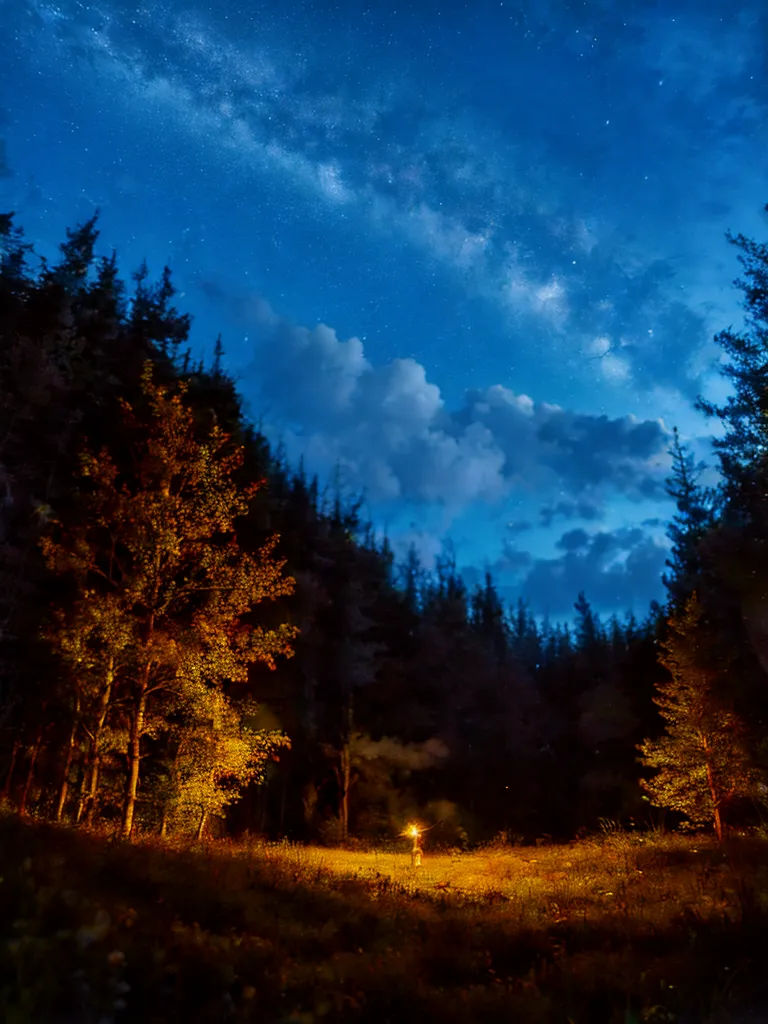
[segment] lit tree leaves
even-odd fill
[[[672,676],[671,681],[657,684],[655,701],[666,724],[664,736],[657,740],[646,740],[638,747],[643,765],[656,771],[654,778],[641,780],[641,785],[654,805],[680,812],[696,824],[713,823],[719,840],[724,830],[722,811],[736,798],[753,796],[759,779],[750,757],[744,723],[720,698],[716,685],[721,672],[719,666],[707,658],[701,607],[693,594],[680,614],[670,620],[671,633],[664,645],[666,655],[659,660]]]
[[[204,815],[223,807],[221,780],[227,778],[242,786],[255,775],[260,758],[285,740],[249,733],[237,708],[224,692],[224,685],[248,682],[248,665],[259,661],[274,669],[277,655],[291,655],[296,629],[285,624],[269,630],[248,620],[257,604],[293,593],[293,580],[283,574],[284,562],[274,557],[278,537],[270,538],[255,555],[241,550],[234,533],[236,520],[246,514],[258,483],[240,489],[234,477],[242,462],[242,451],[231,445],[228,435],[215,425],[204,438],[197,438],[192,410],[183,403],[183,386],[174,395],[153,382],[149,364],[142,375],[142,408],[122,402],[130,460],[121,468],[108,450],[81,456],[85,490],[79,519],[42,542],[49,568],[75,578],[78,596],[71,610],[59,609],[52,639],[61,656],[77,674],[86,668],[95,679],[107,664],[112,672],[110,694],[120,693],[121,701],[110,720],[120,720],[129,733],[124,835],[132,832],[144,737],[166,737],[174,762],[172,792],[178,806],[188,806],[189,785],[200,797],[194,801]],[[195,782],[180,783],[184,770]]]

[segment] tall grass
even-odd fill
[[[86,833],[4,817],[0,821],[0,1020],[13,1024],[60,1022],[272,1021],[299,1024],[314,1022],[505,1021],[605,1024],[647,1021],[741,1021],[744,1009],[767,1001],[761,954],[768,913],[768,841],[735,839],[722,849],[706,837],[631,835],[610,828],[601,836],[564,846],[514,847],[499,843],[469,853],[426,851],[423,867],[412,870],[407,849],[363,852],[258,842],[175,844],[143,839],[128,845],[100,832]]]

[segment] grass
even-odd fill
[[[721,849],[709,838],[674,835],[646,838],[617,832],[565,846],[491,847],[468,853],[426,853],[423,867],[413,871],[408,852],[358,852],[257,843],[177,845],[148,840],[125,844],[107,836],[0,817],[0,1019],[8,1024],[254,1021],[300,1023],[441,1021],[450,1024],[497,1021],[588,1024],[650,1022],[758,1022],[748,1011],[768,1001],[763,949],[768,918],[768,841],[736,838]]]

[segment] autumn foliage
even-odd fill
[[[152,765],[153,784],[143,786],[143,802],[157,805],[164,832],[171,821],[182,827],[194,817],[200,833],[210,812],[219,813],[246,783],[258,777],[268,756],[289,741],[283,734],[250,729],[248,700],[233,695],[233,684],[247,685],[249,665],[259,661],[274,669],[276,656],[292,654],[293,626],[265,629],[251,618],[256,605],[291,593],[294,585],[273,553],[279,539],[273,535],[254,557],[240,549],[234,532],[237,519],[245,515],[258,484],[240,488],[234,477],[242,462],[242,453],[216,424],[198,438],[191,409],[183,402],[183,384],[174,393],[154,382],[150,363],[142,374],[140,403],[121,402],[127,445],[122,466],[107,449],[82,453],[80,495],[69,521],[59,521],[40,541],[50,570],[71,580],[64,602],[55,608],[48,637],[65,667],[72,727],[56,814],[64,815],[73,779],[79,779],[75,817],[93,816],[105,768],[113,788],[120,778],[124,789],[122,834],[131,835],[144,761]]]

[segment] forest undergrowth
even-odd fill
[[[764,942],[768,913],[768,840],[756,837],[732,837],[722,847],[704,836],[638,834],[609,829],[602,835],[563,845],[513,846],[501,841],[470,852],[426,850],[423,867],[413,870],[406,849],[342,850],[255,841],[184,843],[138,837],[131,844],[101,831],[86,832],[6,815],[0,817],[0,1017],[7,1024],[258,1021],[288,1024],[437,1021],[453,1024],[488,1021],[590,1024],[644,1022],[758,1022],[757,1007],[768,1003]]]

